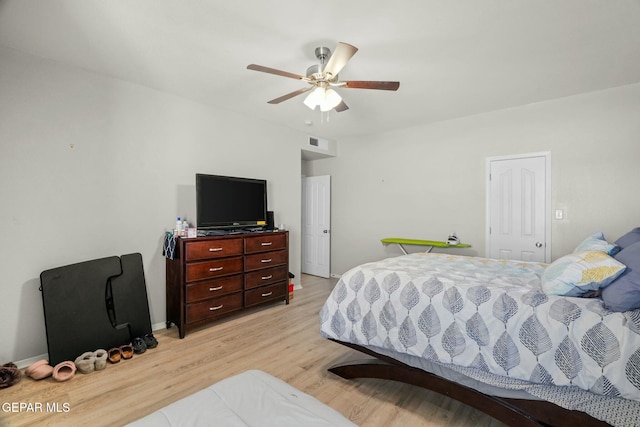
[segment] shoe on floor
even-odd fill
[[[156,339],[153,335],[154,334],[146,334],[143,338],[144,341],[148,349],[152,349],[156,347],[158,345],[158,341]]]
[[[129,359],[133,357],[134,353],[134,349],[132,345],[130,344],[125,344],[119,347],[120,350],[122,355],[122,358],[127,359]]]
[[[95,357],[94,352],[86,352],[75,359],[75,365],[78,371],[84,374],[89,374],[95,370]]]
[[[107,361],[108,355],[107,351],[103,349],[99,349],[94,352],[95,362],[95,370],[102,370],[106,368]]]
[[[113,348],[108,351],[108,360],[112,363],[117,363],[121,361],[122,355],[120,348]]]
[[[54,367],[50,366],[48,360],[39,360],[25,369],[25,374],[35,380],[41,380],[46,378],[52,375]]]
[[[133,347],[135,353],[138,354],[144,353],[147,349],[147,348],[146,344],[142,338],[138,337],[134,338],[134,339],[132,343]]]
[[[14,363],[10,362],[1,366],[0,367],[0,388],[4,388],[9,387],[20,381],[22,376],[22,372],[17,367]]]
[[[75,374],[77,369],[75,363],[70,361],[65,361],[59,363],[54,367],[52,377],[57,381],[62,382],[70,380]]]

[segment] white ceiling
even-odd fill
[[[341,0],[257,0],[235,1],[207,0],[0,0],[0,45],[30,53],[260,119],[329,139],[372,133],[502,109],[570,95],[640,82],[640,0],[405,0],[387,1]],[[322,116],[303,105],[304,95],[273,106],[266,101],[306,86],[304,82],[245,69],[248,64],[254,63],[300,74],[317,62],[313,50],[320,45],[334,48],[339,40],[355,45],[360,49],[340,74],[342,80],[397,80],[401,82],[398,92],[352,89],[339,90],[350,110]]]

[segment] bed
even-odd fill
[[[614,312],[605,307],[602,299],[555,295],[542,290],[543,277],[552,273],[554,264],[501,260],[444,254],[416,253],[364,264],[342,275],[320,312],[321,334],[326,338],[376,358],[335,366],[329,370],[345,378],[380,378],[397,380],[431,389],[468,404],[509,425],[528,426],[548,425],[635,426],[640,425],[640,310]],[[580,291],[585,295],[599,295],[588,287]],[[610,281],[607,286],[624,272],[624,264]],[[598,272],[611,271],[611,267],[598,267]]]

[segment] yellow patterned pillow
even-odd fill
[[[583,250],[561,257],[548,266],[545,270],[542,277],[542,290],[548,294],[570,296],[580,296],[588,291],[593,291],[608,285],[625,271],[626,266],[605,253],[606,252]]]

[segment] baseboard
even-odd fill
[[[157,331],[162,329],[166,329],[166,323],[164,320],[163,322],[157,323],[152,325],[152,331]]]

